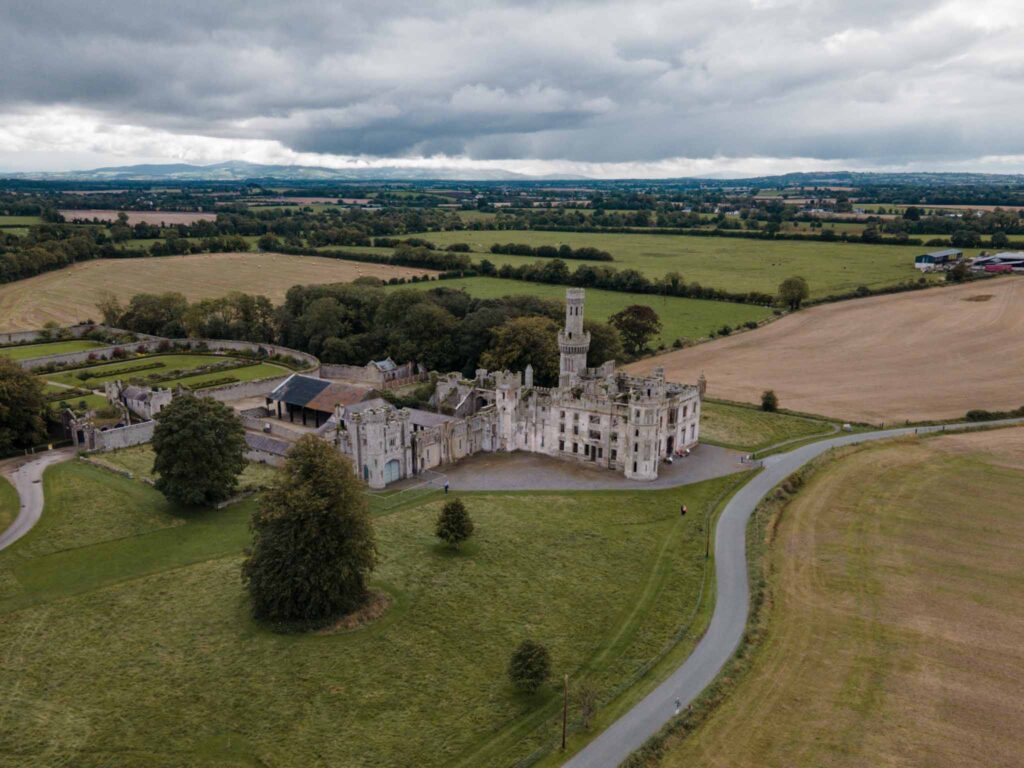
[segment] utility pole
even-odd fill
[[[561,748],[564,752],[566,748],[567,726],[568,700],[568,675],[564,674],[563,693],[563,707],[562,730],[562,735]]]

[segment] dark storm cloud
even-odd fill
[[[482,159],[527,158],[592,162],[648,162],[680,157],[809,157],[881,163],[1022,153],[1016,130],[1024,60],[1018,41],[1023,12],[1006,0],[860,0],[763,0],[652,2],[343,2],[97,2],[75,8],[62,1],[5,2],[0,10],[0,46],[5,64],[0,79],[0,113],[12,114],[57,107],[86,111],[102,120],[174,133],[234,139],[270,139],[298,152],[383,156],[462,155]]]

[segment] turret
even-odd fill
[[[585,291],[581,288],[568,288],[566,292],[566,317],[565,328],[557,334],[560,353],[560,370],[559,385],[564,387],[573,385],[586,370],[586,363],[590,342],[590,334],[583,329]]]

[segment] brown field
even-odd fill
[[[296,284],[349,282],[361,276],[388,278],[427,274],[430,270],[420,270],[315,257],[257,253],[222,253],[167,257],[89,261],[61,270],[0,286],[0,331],[36,329],[51,320],[64,324],[86,319],[98,319],[95,304],[106,290],[125,300],[136,293],[177,291],[192,299],[222,296],[233,290],[268,296],[275,303],[282,301],[287,289]]]
[[[1002,410],[1024,406],[1024,279],[1008,277],[959,286],[827,304],[793,314],[757,330],[633,363],[627,370],[644,371],[663,365],[670,380],[693,381],[704,370],[710,397],[756,403],[765,389],[774,389],[784,409],[876,423],[958,418],[971,408]]]
[[[190,224],[199,221],[216,221],[216,214],[207,212],[142,211],[124,211],[128,217],[128,224],[132,226],[138,223],[144,222],[156,225],[163,224],[169,225]],[[108,210],[69,209],[59,211],[68,221],[75,219],[95,219],[112,222],[116,220],[120,211]]]
[[[661,767],[750,768],[793,766],[940,768],[1020,766],[1024,747],[1024,510],[1024,428],[916,441],[911,439],[859,451],[821,469],[784,512],[769,552],[771,596],[766,638],[743,677],[708,721],[687,735],[672,737]]]

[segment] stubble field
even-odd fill
[[[36,329],[51,320],[63,325],[86,319],[98,319],[96,303],[106,291],[126,300],[136,293],[178,291],[191,300],[221,296],[237,291],[267,296],[276,303],[281,302],[288,288],[297,284],[349,282],[361,276],[388,278],[427,274],[429,270],[403,268],[325,258],[264,253],[220,253],[155,258],[100,260],[84,262],[71,267],[0,286],[0,331]]]
[[[762,390],[775,389],[782,406],[793,411],[878,423],[960,418],[970,409],[1006,410],[1024,405],[1024,282],[1016,276],[947,288],[891,295],[825,305],[798,312],[755,331],[643,360],[626,368],[637,373],[662,365],[671,380],[692,381],[703,370],[708,380],[708,396],[742,402],[759,402]]]

